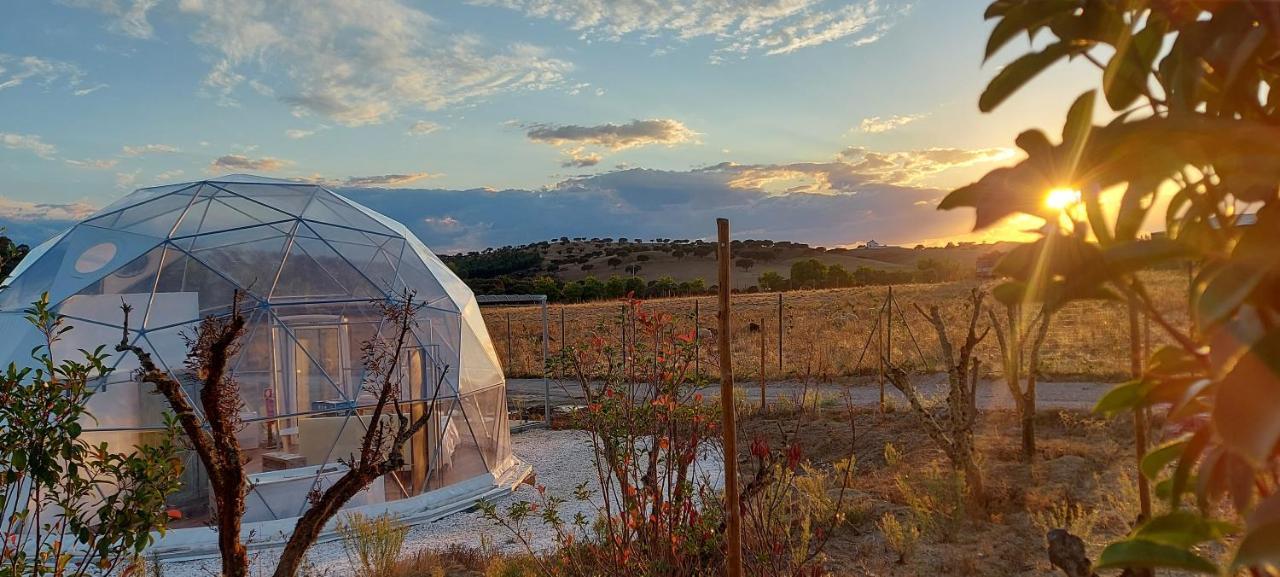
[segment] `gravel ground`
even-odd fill
[[[589,502],[578,502],[572,497],[575,487],[585,481],[598,490],[588,433],[576,430],[553,431],[542,429],[534,429],[512,435],[514,454],[534,467],[537,483],[546,486],[548,494],[561,496],[568,501],[562,506],[562,517],[570,521],[579,510],[590,519],[595,516],[597,508]],[[451,544],[480,546],[483,540],[495,549],[512,552],[524,551],[509,532],[485,519],[479,511],[472,509],[433,522],[412,527],[402,550],[407,555],[424,548],[442,548]],[[350,565],[339,541],[330,541],[314,545],[309,555],[311,575],[343,576],[351,574]],[[165,563],[163,570],[165,577],[207,577],[218,574],[217,559]],[[279,550],[252,551],[253,560],[252,575],[269,575],[275,566]],[[500,511],[506,504],[520,500],[536,500],[536,491],[527,485],[521,485],[518,491],[497,501]],[[552,535],[543,531],[531,541],[539,550],[552,547]],[[719,465],[713,461],[704,461],[702,467],[713,475],[719,471]]]

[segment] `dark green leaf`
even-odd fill
[[[1147,385],[1141,379],[1118,384],[1110,390],[1098,401],[1093,410],[1104,415],[1112,415],[1124,411],[1131,410],[1141,405],[1144,399]]]
[[[1104,72],[1104,88],[1107,100],[1112,109],[1118,111],[1129,107],[1146,89],[1148,80],[1152,72],[1152,65],[1162,45],[1164,36],[1168,31],[1167,21],[1153,13],[1142,30],[1132,36],[1128,36],[1128,28],[1124,29],[1125,33],[1117,42],[1116,53],[1109,62]]]
[[[1204,291],[1196,297],[1196,308],[1200,324],[1206,326],[1220,323],[1233,313],[1251,294],[1268,272],[1254,263],[1237,261],[1228,263],[1219,269],[1208,281]]]
[[[1148,452],[1143,458],[1140,465],[1141,472],[1147,479],[1155,480],[1163,469],[1181,455],[1187,444],[1186,440],[1180,439],[1165,444]]]
[[[1229,524],[1207,519],[1195,512],[1183,509],[1158,516],[1143,524],[1135,533],[1133,538],[1183,548],[1188,548],[1204,542],[1219,540],[1236,529]]]
[[[1216,574],[1219,570],[1213,563],[1185,549],[1155,542],[1136,539],[1131,539],[1111,544],[1104,549],[1095,569],[1120,568],[1164,568],[1179,569],[1202,573]]]
[[[1075,0],[1040,0],[1035,2],[1024,2],[1007,7],[997,14],[992,12],[996,7],[995,3],[988,9],[987,18],[989,19],[997,15],[1002,16],[989,36],[984,55],[984,60],[988,59],[1011,39],[1024,32],[1030,35],[1056,17],[1076,8],[1079,3]]]
[[[990,112],[1027,82],[1062,58],[1074,51],[1069,44],[1059,42],[1047,46],[1044,50],[1023,55],[1003,68],[990,82],[979,99],[979,109],[984,112]]]

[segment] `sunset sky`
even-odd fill
[[[941,194],[1017,157],[1011,143],[1019,131],[1038,126],[1056,138],[1064,111],[1079,92],[1098,83],[1098,72],[1078,63],[1053,69],[990,115],[977,112],[977,97],[988,79],[1027,44],[1017,41],[984,65],[981,54],[990,26],[981,19],[986,0],[249,0],[11,0],[0,9],[0,225],[30,244],[138,187],[238,173],[319,180],[407,224],[437,251],[446,252],[572,236],[700,238],[712,233],[714,216],[730,216],[738,237],[785,239],[830,246],[875,240],[899,244],[945,242],[969,231],[972,213],[939,213],[934,208]],[[1013,223],[994,233],[999,236],[1028,223]]]

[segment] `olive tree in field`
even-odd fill
[[[1036,389],[1040,350],[1047,335],[1052,315],[1045,306],[1039,309],[1026,328],[1022,327],[1021,308],[1016,302],[1005,306],[1005,319],[999,319],[993,308],[988,308],[987,313],[990,323],[996,334],[1001,353],[1004,379],[1017,408],[1021,425],[1021,445],[1023,459],[1028,462],[1033,461],[1036,449],[1035,436]],[[1023,373],[1023,353],[1029,358]]]
[[[242,425],[239,418],[242,403],[238,384],[228,368],[238,352],[245,323],[238,295],[228,316],[207,316],[188,340],[189,352],[185,376],[174,376],[157,367],[148,352],[123,340],[115,348],[132,353],[140,363],[139,380],[153,384],[171,407],[188,442],[208,472],[214,500],[215,518],[223,577],[243,577],[249,574],[249,559],[240,535],[248,484],[243,455],[237,436]],[[376,398],[358,453],[343,461],[349,470],[324,491],[310,496],[310,506],[299,518],[283,550],[274,573],[276,577],[294,577],[305,560],[305,554],[329,522],[350,499],[378,478],[404,466],[403,446],[429,423],[447,369],[442,371],[426,410],[417,419],[411,419],[399,397],[402,386],[400,364],[420,306],[414,303],[412,291],[396,299],[376,302],[391,336],[374,338],[362,345],[365,375],[363,390]],[[199,381],[201,409],[198,413],[182,392],[182,379],[186,377]],[[125,316],[124,334],[127,338],[130,306],[122,305]]]
[[[129,453],[112,452],[104,442],[92,445],[83,433],[84,422],[93,418],[86,407],[95,393],[93,385],[110,372],[102,346],[58,362],[61,338],[73,328],[50,309],[47,293],[26,312],[26,319],[40,331],[44,342],[31,353],[35,366],[22,368],[11,362],[0,376],[0,531],[5,536],[0,546],[0,576],[70,576],[112,574],[125,569],[152,543],[153,532],[164,530],[166,523],[165,498],[178,488],[182,465],[176,458],[173,426],[156,436],[157,442],[142,444]]]
[[[927,313],[917,306],[917,311],[931,324],[938,336],[942,360],[946,366],[949,386],[945,407],[935,409],[925,406],[905,370],[885,359],[888,379],[907,399],[912,408],[923,420],[927,434],[936,442],[946,455],[954,471],[964,475],[967,498],[972,511],[979,511],[985,508],[985,491],[982,473],[974,458],[974,431],[977,415],[975,394],[981,365],[975,354],[975,349],[988,333],[990,328],[978,332],[978,322],[982,316],[985,294],[975,289],[970,296],[970,317],[964,339],[957,351],[951,339],[938,307],[932,305]]]
[[[1098,567],[1171,568],[1201,572],[1264,574],[1280,562],[1280,505],[1275,473],[1280,467],[1280,277],[1280,89],[1280,3],[1257,0],[1232,1],[1000,0],[990,3],[985,16],[995,21],[986,49],[988,58],[1019,36],[1036,37],[1035,46],[1000,69],[979,99],[980,110],[990,111],[1042,71],[1068,58],[1096,67],[1108,112],[1096,111],[1099,89],[1087,90],[1070,108],[1058,143],[1038,130],[1028,130],[1015,139],[1027,157],[1013,166],[993,170],[978,181],[949,193],[939,208],[973,207],[979,229],[1017,212],[1040,216],[1053,225],[1029,250],[1074,254],[1027,289],[1060,291],[1064,299],[1108,289],[1134,302],[1171,344],[1154,351],[1140,377],[1118,386],[1097,405],[1103,413],[1167,408],[1166,440],[1138,463],[1142,475],[1157,482],[1172,511],[1152,518],[1102,552]],[[1156,305],[1141,269],[1188,259],[1196,264],[1190,299],[1191,326],[1180,326]],[[1223,512],[1244,522],[1221,562],[1204,557],[1201,544],[1223,541]],[[1166,233],[1147,240],[1139,235],[1149,216],[1163,223]]]

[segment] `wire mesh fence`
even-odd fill
[[[964,282],[894,286],[891,301],[888,287],[874,287],[734,295],[730,334],[735,374],[740,381],[805,379],[821,381],[878,374],[881,357],[916,373],[944,371],[939,355],[937,334],[921,313],[936,305],[950,330],[958,336],[969,318],[967,296],[973,288],[990,289],[992,282]],[[1073,302],[1055,312],[1040,355],[1040,374],[1049,379],[1114,381],[1128,377],[1130,341],[1127,303],[1111,301]],[[623,301],[551,305],[548,349],[553,356],[564,347],[585,345],[597,339],[619,350],[637,334]],[[508,378],[539,378],[543,375],[541,309],[537,307],[484,307],[486,323]],[[718,377],[714,360],[717,338],[715,296],[650,300],[638,305],[647,313],[668,315],[672,328],[669,338],[677,334],[693,335],[701,345],[700,373],[713,379]],[[1168,324],[1185,331],[1191,322],[1187,307],[1188,280],[1185,271],[1154,271],[1142,275],[1157,309]],[[1150,351],[1170,341],[1151,319],[1142,319],[1137,337],[1142,351]],[[999,375],[1002,366],[999,348],[993,336],[980,343],[977,353],[991,376]]]

